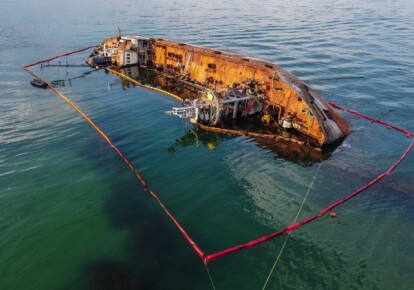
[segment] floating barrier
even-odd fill
[[[206,266],[210,262],[220,258],[237,252],[263,243],[276,237],[293,231],[313,221],[331,211],[335,208],[369,188],[394,171],[397,167],[403,161],[414,145],[414,134],[407,130],[383,121],[369,117],[355,111],[347,109],[334,103],[329,103],[334,107],[345,112],[400,132],[413,139],[398,160],[385,171],[366,184],[357,189],[344,198],[324,208],[317,214],[307,218],[301,221],[287,226],[283,229],[260,237],[245,243],[227,248],[212,254],[206,255],[183,228],[178,221],[162,202],[154,191],[149,186],[146,181],[119,149],[112,142],[108,136],[78,107],[69,99],[65,96],[50,83],[44,80],[39,76],[31,71],[29,68],[61,57],[68,56],[89,49],[96,46],[88,46],[88,47],[63,54],[23,66],[23,69],[41,82],[46,83],[48,87],[54,91],[58,96],[78,112],[102,137],[108,144],[121,158],[133,173],[146,191],[153,197],[182,234],[186,240],[201,259]],[[160,89],[142,84],[131,78],[109,68],[104,68],[108,71],[142,87],[167,95],[176,99],[182,101],[180,97]],[[229,133],[237,135],[250,135],[245,132],[239,130],[232,132],[234,130],[226,130],[222,131],[216,131],[222,133]],[[259,137],[274,138],[270,135],[268,136],[251,136],[254,137]],[[214,128],[218,130],[224,129]]]

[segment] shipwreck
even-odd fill
[[[326,149],[326,145],[336,143],[347,136],[350,131],[349,125],[333,108],[373,123],[401,133],[410,138],[410,142],[399,158],[384,171],[365,184],[302,220],[283,227],[245,242],[234,245],[209,254],[203,251],[165,205],[139,172],[106,133],[71,100],[58,89],[66,85],[64,80],[47,81],[30,69],[39,65],[51,66],[50,61],[89,50],[91,46],[69,52],[25,65],[23,69],[36,79],[30,83],[36,87],[45,85],[84,118],[129,168],[146,192],[152,197],[170,219],[205,265],[213,261],[235,253],[264,243],[279,236],[286,235],[330,213],[332,217],[336,216],[333,210],[368,189],[372,187],[391,174],[403,161],[414,146],[414,133],[381,120],[364,115],[358,112],[324,100],[316,93],[295,77],[278,66],[263,61],[232,54],[180,43],[134,36],[108,38],[96,48],[87,61],[91,66],[104,67],[108,71],[120,76],[126,86],[134,83],[146,88],[167,94],[182,101],[182,106],[174,108],[170,113],[186,119],[200,127],[200,132],[211,131],[238,132],[227,127],[232,124],[237,127],[242,126],[238,121],[246,120],[245,133],[261,136],[273,136],[269,133],[259,133],[266,130],[277,136],[278,130],[307,138],[307,143],[294,145],[315,145]],[[196,129],[176,141],[176,146],[186,146],[192,142],[204,141],[210,149],[221,140],[200,137]],[[286,152],[290,154],[293,146],[288,146]],[[262,127],[256,126],[255,121],[260,120]],[[277,143],[279,138],[266,138]],[[319,171],[319,166],[310,185]],[[141,82],[134,80],[137,75]],[[160,88],[148,85],[152,83]],[[221,134],[219,138],[228,137]],[[174,146],[169,150],[174,151]]]
[[[225,52],[183,43],[137,36],[119,36],[103,40],[86,61],[92,67],[111,66],[126,76],[136,78],[145,71],[154,78],[158,79],[158,85],[167,83],[181,89],[175,91],[183,100],[181,106],[174,107],[166,113],[188,120],[206,130],[231,133],[236,132],[259,138],[273,136],[275,140],[284,139],[315,148],[324,148],[342,141],[350,132],[350,126],[336,110],[315,91],[288,71],[275,64],[234,53]]]

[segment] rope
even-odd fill
[[[269,281],[271,276],[273,273],[276,266],[279,261],[283,251],[291,234],[291,232],[289,232],[286,236],[285,240],[274,263],[262,289],[262,290],[266,290],[265,289]],[[293,222],[293,225],[297,220],[303,208],[305,202],[312,187],[321,166],[320,162],[319,165],[314,176],[306,193],[304,197],[301,205]]]
[[[217,259],[260,244],[283,234],[289,233],[322,216],[334,208],[342,204],[375,184],[396,169],[405,158],[414,145],[414,138],[412,138],[411,142],[398,160],[393,164],[383,173],[379,175],[371,181],[357,189],[344,198],[326,207],[317,214],[307,218],[299,222],[291,224],[280,230],[260,237],[243,244],[234,246],[206,256],[201,249],[191,238],[175,218],[168,210],[160,200],[154,191],[151,190],[143,178],[119,149],[115,146],[107,135],[85,114],[70,100],[48,82],[44,81],[40,76],[30,71],[30,67],[62,57],[86,50],[95,46],[88,46],[88,47],[53,57],[24,66],[23,69],[37,79],[45,83],[63,100],[76,110],[105,140],[108,144],[122,159],[134,174],[144,188],[156,201],[173,222],[196,253],[205,264]],[[333,103],[329,103],[334,107],[359,117],[401,132],[410,137],[414,137],[412,132],[395,126],[389,123],[366,116],[355,111],[346,109]],[[106,70],[114,74],[122,77],[140,86],[173,97],[179,101],[183,101],[180,97],[165,91],[142,84],[134,80],[111,69],[107,68]]]
[[[262,286],[262,290],[265,290],[272,274],[280,258],[289,238],[291,233],[289,232],[286,236],[286,237],[282,246],[272,267],[265,282],[263,288]]]
[[[204,264],[206,269],[211,283],[213,290],[214,290],[216,289],[214,283],[212,279],[212,276],[211,275],[208,267],[207,264]]]

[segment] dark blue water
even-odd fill
[[[212,289],[206,269],[172,223],[138,183],[122,161],[78,114],[49,90],[39,90],[28,85],[32,77],[21,70],[24,64],[99,42],[115,33],[119,26],[123,33],[157,37],[232,51],[278,63],[304,80],[328,100],[413,131],[414,5],[413,1],[302,1],[298,4],[281,1],[124,1],[110,2],[88,1],[6,1],[2,2],[0,28],[0,289]],[[89,68],[49,68],[35,70],[49,80],[64,79],[66,86],[60,89],[98,124],[133,163],[202,249],[211,253],[280,229],[293,221],[314,176],[315,180],[298,219],[303,219],[344,196],[385,170],[398,158],[410,140],[396,132],[344,114],[353,129],[352,134],[325,160],[319,163],[290,159],[245,137],[224,136],[200,131],[164,113],[177,103],[166,96],[136,87],[125,89],[119,79],[102,71],[89,72]],[[414,156],[412,152],[393,174],[336,210],[337,218],[324,217],[292,233],[265,289],[412,289],[414,266]],[[261,289],[284,242],[281,238],[211,263],[209,269],[217,289]],[[70,63],[82,63],[87,53],[61,59]]]

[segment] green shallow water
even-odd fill
[[[10,1],[4,2],[0,29],[0,289],[212,289],[205,267],[172,223],[155,202],[142,188],[123,162],[87,122],[49,90],[38,90],[29,85],[31,77],[21,69],[24,64],[100,42],[121,27],[124,34],[140,34],[229,50],[278,63],[306,81],[328,100],[413,131],[413,67],[414,35],[412,26],[414,3],[402,0],[391,2],[323,1],[317,4],[307,1],[296,4],[266,1],[197,1],[176,1],[144,2],[122,1],[116,4],[77,1],[58,4],[52,1],[19,3]],[[164,203],[203,250],[211,253],[280,229],[292,222],[319,166],[320,170],[299,218],[304,219],[377,176],[395,162],[409,143],[409,139],[396,132],[344,114],[353,129],[352,134],[320,163],[289,158],[246,137],[234,137],[199,131],[164,113],[178,103],[169,97],[137,87],[125,88],[117,77],[98,70],[81,77],[89,68],[49,68],[37,71],[48,80],[65,79],[67,85],[60,90],[97,123],[142,174]],[[266,289],[413,289],[414,241],[414,205],[413,156],[412,152],[394,173],[370,189],[336,209],[337,219],[324,217],[292,233]],[[283,237],[213,262],[209,268],[217,289],[261,289],[284,241]],[[62,59],[71,63],[83,63],[86,53]]]

